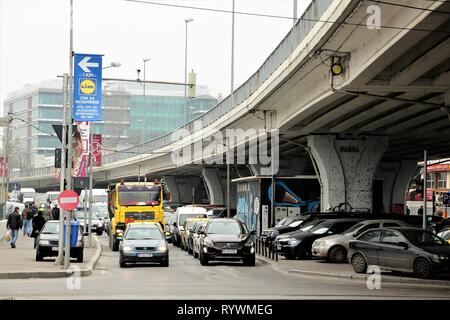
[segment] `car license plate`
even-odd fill
[[[137,255],[139,256],[137,257],[151,257],[154,255],[150,253],[142,253]]]
[[[223,252],[221,253],[226,254],[237,254],[237,250],[233,249],[225,249],[221,251]]]
[[[58,251],[58,247],[52,247],[52,251]]]

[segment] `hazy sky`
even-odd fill
[[[74,0],[74,52],[79,53],[104,54],[104,66],[113,61],[121,61],[122,67],[104,70],[104,77],[136,78],[136,68],[143,69],[143,58],[149,58],[146,67],[146,79],[180,82],[184,80],[185,17],[195,19],[188,26],[188,68],[197,72],[197,83],[209,85],[214,95],[221,91],[226,96],[230,90],[231,24],[231,14],[161,6],[117,0]],[[0,70],[1,74],[0,91],[3,100],[10,91],[19,89],[25,84],[51,79],[69,70],[69,0],[0,0]],[[292,26],[292,20],[286,19],[250,16],[235,14],[235,88],[246,80],[264,61]],[[293,0],[235,0],[235,11],[277,15],[291,17],[293,13]],[[189,1],[167,0],[154,0],[155,2],[227,10],[232,8],[232,0],[195,0]],[[298,0],[298,11],[300,15],[310,2],[309,0]]]

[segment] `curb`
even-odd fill
[[[439,280],[428,280],[413,278],[398,277],[384,276],[382,281],[384,282],[402,284],[413,284],[428,285],[439,286],[450,287],[450,282]],[[292,269],[287,272],[289,273],[300,274],[317,276],[324,277],[340,278],[344,279],[361,280],[366,281],[372,274],[361,275],[363,274],[344,274],[330,273],[310,271],[294,269]]]
[[[286,273],[295,274],[300,274],[312,276],[316,276],[332,278],[348,279],[353,280],[362,281],[366,281],[372,274],[344,274],[336,273],[320,272],[303,270],[297,269],[293,269],[285,271],[280,269],[276,262],[263,257],[257,255],[256,258],[261,262],[266,265],[271,265],[275,269],[282,272]],[[383,276],[382,281],[387,283],[428,285],[446,287],[450,287],[450,281],[434,280],[428,280],[413,278],[397,277],[387,276]]]
[[[69,277],[77,273],[81,276],[87,276],[91,275],[100,257],[102,252],[102,248],[99,240],[96,235],[93,235],[93,238],[96,243],[96,251],[93,257],[89,261],[86,267],[78,270],[74,269],[68,270],[63,270],[35,271],[24,271],[14,272],[0,273],[0,279],[19,279],[42,278],[60,278]]]

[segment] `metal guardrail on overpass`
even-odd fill
[[[299,20],[277,47],[270,55],[263,64],[247,81],[234,91],[234,104],[232,107],[230,95],[207,112],[181,127],[177,130],[181,129],[192,134],[200,128],[194,126],[195,121],[201,122],[202,128],[206,127],[232,110],[246,99],[258,89],[270,76],[293,52],[325,12],[334,0],[313,0]],[[171,138],[172,132],[171,132],[137,146],[104,156],[102,160],[103,163],[109,163],[128,159],[140,154],[150,153],[153,151],[171,144],[173,142]],[[54,174],[57,171],[52,167],[45,167],[25,171],[15,172],[11,173],[11,179],[18,178],[23,178],[33,176],[42,176]]]

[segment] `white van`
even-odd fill
[[[92,189],[92,202],[95,203],[100,202],[107,203],[108,201],[108,197],[107,190],[105,189]],[[82,189],[79,198],[80,205],[82,206],[85,200],[89,203],[89,190]]]
[[[46,192],[46,199],[47,203],[50,202],[50,207],[52,208],[56,205],[58,205],[58,198],[61,192],[59,191],[48,191],[50,192]]]
[[[182,229],[185,222],[188,218],[193,218],[201,216],[207,218],[206,212],[207,213],[206,209],[202,207],[188,206],[184,206],[182,207],[178,207],[175,214],[173,215],[171,220],[173,229],[172,230],[173,244],[180,247],[181,243],[180,234],[180,229]]]
[[[21,202],[25,204],[29,203],[33,203],[35,201],[36,193],[35,189],[33,188],[21,188],[20,191],[20,196]]]

